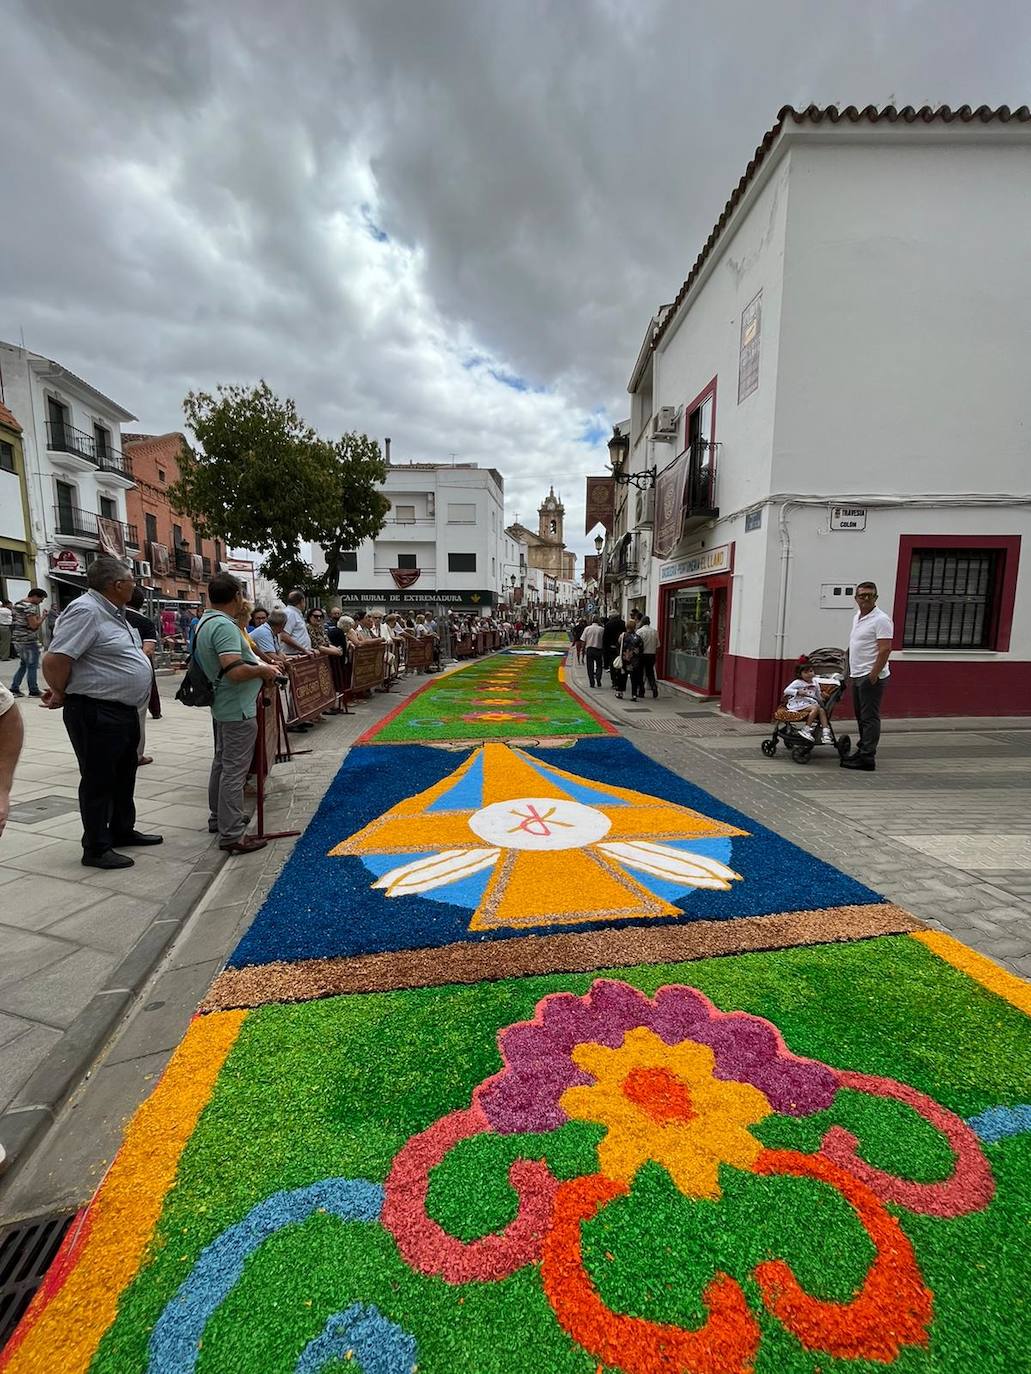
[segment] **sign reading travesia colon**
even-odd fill
[[[840,506],[833,506],[830,513],[830,529],[838,531],[860,531],[865,529],[867,517],[867,508]]]

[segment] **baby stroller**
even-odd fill
[[[848,735],[835,736],[833,728],[833,712],[844,693],[846,684],[845,674],[846,652],[840,648],[820,648],[800,658],[799,662],[811,665],[815,671],[815,679],[820,686],[823,707],[827,715],[831,738],[825,745],[818,737],[810,739],[800,734],[803,723],[782,720],[783,708],[777,709],[772,735],[762,741],[761,748],[765,756],[773,758],[781,741],[790,750],[792,761],[801,764],[808,763],[815,749],[823,747],[833,748],[842,759],[850,753],[851,741]]]

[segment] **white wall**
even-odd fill
[[[26,536],[20,480],[17,474],[10,473],[5,470],[0,470],[0,537],[24,542]]]
[[[735,230],[723,239],[692,292],[689,307],[666,334],[655,354],[654,406],[687,406],[716,378],[717,503],[722,516],[716,524],[689,532],[673,557],[736,542],[736,554],[730,653],[755,652],[742,646],[757,641],[769,611],[766,583],[769,525],[744,538],[743,509],[769,495],[773,457],[774,419],[778,396],[779,344],[791,153],[770,168]],[[762,301],[758,387],[738,405],[738,374],[742,311],[761,289]],[[651,559],[647,612],[658,625],[660,561]],[[656,444],[652,447],[659,470],[669,463],[683,443],[683,431],[677,445]]]
[[[820,609],[820,584],[872,579],[878,586],[880,608],[893,615],[900,535],[1023,535],[1010,647],[1008,653],[962,651],[962,660],[981,659],[988,661],[1031,659],[1031,508],[1018,512],[989,509],[920,509],[900,506],[868,509],[866,529],[861,532],[830,531],[827,508],[792,508],[788,514],[792,553],[788,589],[785,658],[825,645],[846,646],[855,606],[851,603],[834,610]],[[893,653],[893,661],[934,661],[958,658],[956,651],[905,650]]]
[[[906,493],[1028,490],[1031,485],[1031,441],[1027,420],[1031,342],[1031,137],[1014,126],[994,131],[1006,137],[1006,146],[970,139],[959,125],[914,133],[898,127],[887,142],[804,143],[793,149],[775,444],[774,490]]]

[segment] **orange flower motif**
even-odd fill
[[[570,1118],[604,1124],[608,1132],[598,1147],[599,1171],[607,1178],[630,1184],[643,1164],[653,1160],[666,1168],[680,1192],[689,1197],[718,1199],[721,1195],[717,1168],[724,1163],[746,1170],[752,1167],[764,1148],[746,1128],[772,1113],[766,1096],[749,1083],[716,1080],[712,1048],[689,1040],[669,1046],[647,1027],[630,1030],[618,1050],[595,1044],[580,1044],[571,1055],[577,1066],[594,1077],[595,1084],[566,1089],[558,1103]]]

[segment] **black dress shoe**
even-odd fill
[[[163,835],[145,834],[135,830],[122,837],[115,837],[114,844],[121,846],[153,846],[163,844]]]
[[[862,771],[875,771],[876,765],[874,758],[857,753],[853,753],[847,757],[841,759],[840,766],[844,768]]]
[[[81,861],[82,865],[106,870],[124,869],[134,865],[134,861],[131,857],[118,853],[112,849],[108,849],[97,855],[89,855],[84,853]]]

